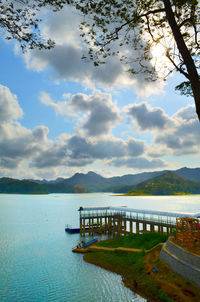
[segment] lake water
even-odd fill
[[[134,302],[142,302],[147,300],[140,297],[124,287],[120,276],[83,261],[83,256],[79,254],[74,254],[71,250],[80,240],[80,234],[71,235],[64,232],[65,224],[70,224],[74,227],[79,227],[79,214],[78,210],[80,206],[86,207],[90,206],[121,206],[125,205],[132,208],[151,209],[167,211],[196,212],[200,212],[200,195],[186,196],[140,197],[129,197],[115,196],[105,193],[96,193],[92,194],[62,194],[40,195],[0,195],[0,301],[18,301],[22,302],[37,301],[98,302]]]

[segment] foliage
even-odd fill
[[[0,0],[0,27],[1,31],[5,36],[7,40],[16,39],[19,43],[23,51],[28,48],[31,49],[37,48],[40,49],[48,49],[52,48],[55,44],[51,39],[45,40],[41,35],[39,27],[41,20],[37,15],[41,7],[40,1],[20,0]]]

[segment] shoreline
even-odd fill
[[[83,256],[84,261],[98,266],[102,268],[121,275],[124,285],[134,292],[138,294],[142,297],[148,299],[152,302],[171,302],[175,301],[188,302],[192,301],[195,302],[200,302],[200,289],[195,284],[176,274],[170,269],[168,265],[159,258],[161,248],[160,246],[156,246],[148,252],[134,252],[136,253],[125,251],[106,251],[96,250],[91,248]],[[154,271],[155,266],[159,270],[155,273]]]
[[[200,195],[200,193],[188,193],[180,192],[182,193],[168,194],[161,194],[163,195],[155,194],[127,194],[129,193],[123,194],[114,194],[111,196],[180,196],[195,195]]]

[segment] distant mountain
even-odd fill
[[[200,168],[189,168],[186,167],[179,169],[175,171],[174,172],[179,175],[191,180],[198,181],[200,181]]]
[[[2,178],[0,180],[0,193],[7,190],[12,193],[12,190],[19,190],[19,192],[26,193],[27,189],[22,186],[26,183],[19,183],[22,182],[30,182],[27,185],[30,191],[36,192],[38,189],[38,192],[59,193],[89,192],[107,192],[122,193],[126,193],[134,188],[138,184],[142,183],[156,177],[161,176],[165,174],[170,171],[166,170],[161,171],[151,172],[147,172],[136,174],[130,174],[126,175],[107,178],[103,177],[102,176],[91,171],[86,174],[80,173],[75,173],[72,177],[64,179],[65,178],[58,178],[54,180],[49,181],[44,179],[42,180],[25,180],[21,181],[17,180],[11,180],[16,184],[5,184],[7,181],[10,183],[10,178]],[[171,171],[179,176],[181,176],[193,181],[200,181],[200,168],[193,169],[184,167],[175,171]],[[4,187],[1,187],[1,183],[2,179],[4,179]]]
[[[128,192],[128,195],[168,195],[189,194],[200,194],[200,182],[192,181],[187,179],[172,172],[168,172],[160,176],[158,176],[147,181],[141,183],[135,186],[134,189]]]
[[[132,175],[126,175],[119,177],[120,176],[117,177],[105,178],[100,175],[90,171],[86,174],[81,173],[77,173],[70,178],[64,180],[61,182],[74,186],[79,186],[83,188],[88,188],[86,189],[90,192],[114,192],[118,193],[122,192],[128,192],[134,185],[151,178],[162,174],[166,172],[167,171],[150,172],[146,172],[138,174]]]
[[[54,180],[50,180],[42,179],[43,180],[35,179],[28,179],[32,182],[34,182],[40,184],[52,184],[60,182],[66,179],[59,177],[61,178],[58,178]]]

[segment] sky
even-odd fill
[[[168,169],[173,170],[186,166],[192,168],[199,167],[200,151],[200,125],[195,112],[193,98],[179,95],[173,88],[184,79],[178,74],[174,72],[166,81],[146,82],[143,75],[132,75],[126,71],[128,66],[122,64],[117,57],[110,57],[106,64],[95,68],[92,62],[81,60],[82,55],[87,51],[86,46],[80,37],[78,26],[80,22],[80,16],[68,7],[61,11],[49,15],[42,24],[42,32],[44,36],[53,38],[57,45],[52,50],[32,50],[23,54],[15,41],[8,41],[1,37],[0,44],[0,177],[6,176],[15,178],[48,179],[54,179],[58,177],[69,177],[78,172],[83,173],[93,171],[105,177]],[[153,54],[162,60],[162,53],[155,49]]]

